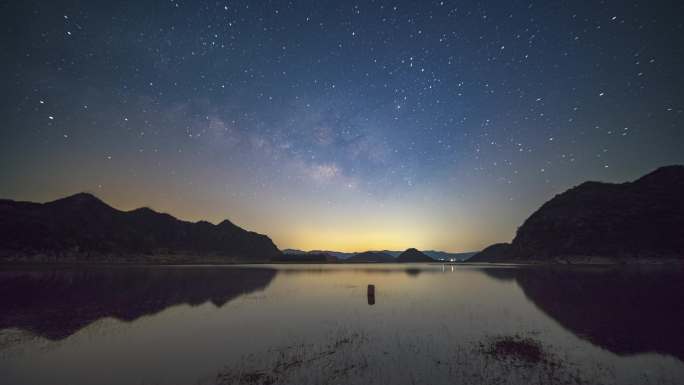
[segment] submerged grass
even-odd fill
[[[361,371],[369,366],[364,355],[358,351],[359,347],[369,340],[363,333],[355,332],[353,333],[339,333],[331,339],[330,343],[322,346],[299,344],[270,350],[267,357],[251,355],[244,358],[239,368],[228,368],[217,376],[216,383],[223,385],[233,384],[248,385],[263,385],[305,383],[318,384],[329,383],[347,378],[356,371]],[[261,362],[261,366],[254,365]]]
[[[214,379],[217,385],[275,385],[286,384],[309,385],[343,384],[432,384],[495,385],[511,384],[530,385],[554,385],[613,384],[617,382],[608,367],[580,365],[566,356],[559,356],[552,347],[529,335],[501,335],[485,337],[480,340],[446,344],[446,351],[431,341],[408,335],[388,339],[372,338],[362,332],[352,332],[345,329],[332,334],[325,344],[299,344],[273,349],[263,353],[245,356],[236,366],[228,366]],[[644,381],[643,383],[663,383],[658,381]]]
[[[516,334],[511,336],[500,336],[492,339],[488,345],[481,343],[480,345],[483,350],[483,352],[500,360],[511,360],[520,362],[527,365],[537,364],[543,361],[549,361],[550,357],[549,353],[545,351],[540,342],[529,337],[524,337]]]

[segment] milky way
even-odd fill
[[[551,196],[586,180],[619,182],[633,179],[661,165],[683,163],[684,7],[681,2],[373,1],[17,1],[1,4],[2,44],[0,74],[3,96],[0,132],[0,197],[43,202],[80,191],[90,191],[121,210],[147,206],[189,220],[228,218],[242,227],[269,234],[279,247],[353,250],[412,247],[464,251],[512,238],[519,223]]]

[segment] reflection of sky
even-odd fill
[[[6,100],[0,107],[5,122],[0,129],[0,197],[43,201],[80,191],[90,191],[123,210],[145,205],[191,220],[229,218],[241,226],[271,235],[279,247],[351,250],[420,248],[464,251],[511,239],[516,228],[529,213],[554,194],[588,179],[619,181],[635,178],[661,165],[684,162],[679,144],[684,140],[681,128],[683,76],[681,4],[520,4],[504,1],[490,3],[410,2],[357,4],[303,1],[279,6],[249,2],[185,2],[175,1],[103,4],[88,2],[14,2],[3,9],[0,20],[7,30],[0,70]]]

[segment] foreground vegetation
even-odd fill
[[[589,367],[571,361],[565,356],[555,352],[553,347],[545,344],[530,335],[494,335],[481,340],[452,346],[448,356],[436,356],[427,342],[415,340],[407,341],[399,338],[389,346],[361,332],[341,331],[329,337],[330,342],[322,345],[298,344],[277,348],[259,354],[245,356],[238,364],[228,366],[214,378],[214,384],[227,385],[325,384],[371,384],[375,383],[398,384],[545,384],[577,385],[582,384],[618,384],[610,368],[596,365]],[[638,379],[641,384],[675,384],[671,380],[645,377]]]

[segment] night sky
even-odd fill
[[[662,165],[684,163],[684,4],[679,1],[490,1],[336,1],[21,1],[0,4],[1,48],[0,197],[44,202],[81,191],[91,192],[120,210],[148,206],[186,220],[230,220],[244,228],[268,234],[280,248],[355,250],[419,248],[469,252],[495,242],[510,241],[521,222],[548,198],[586,180],[620,182],[633,179]]]

